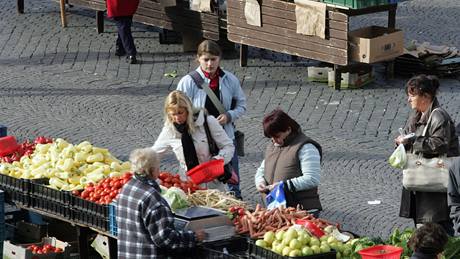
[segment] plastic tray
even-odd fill
[[[78,223],[86,225],[93,228],[107,232],[109,232],[110,227],[110,223],[108,219],[100,216],[76,209],[71,209],[71,215],[70,219]]]
[[[241,237],[237,237],[229,240],[218,241],[210,243],[204,244],[198,249],[198,254],[199,258],[214,259],[232,259],[249,258],[248,249],[248,242],[247,238]]]
[[[254,241],[253,240],[249,240],[249,253],[251,257],[251,258],[262,259],[287,259],[285,258],[294,259],[335,259],[336,257],[336,253],[337,252],[333,251],[326,253],[318,254],[307,256],[291,257],[287,256],[283,256],[275,253],[270,250],[257,246],[256,246]]]
[[[30,190],[30,181],[25,179],[15,178],[7,175],[1,174],[0,175],[0,187],[4,187],[8,189],[11,189],[15,191],[19,191],[28,194]]]
[[[70,214],[70,207],[62,204],[58,202],[53,201],[46,198],[34,196],[30,196],[31,204],[29,205],[33,208],[40,210],[60,216],[64,218],[70,219],[71,215]]]
[[[116,203],[113,203],[109,204],[109,231],[112,235],[117,236],[118,232],[118,230],[116,218],[116,212],[117,206],[116,208]]]
[[[19,204],[26,207],[30,206],[30,196],[27,194],[22,193],[24,192],[15,191],[11,191],[9,194],[12,202],[16,204]]]
[[[105,204],[98,204],[84,199],[80,197],[74,195],[70,195],[71,203],[71,207],[74,209],[78,210],[99,216],[103,217],[107,220],[109,220],[109,205]]]
[[[323,2],[337,5],[347,7],[354,9],[358,9],[370,7],[389,4],[389,0],[323,0]]]
[[[71,204],[70,197],[70,192],[66,191],[62,191],[51,188],[45,185],[49,183],[49,179],[47,178],[42,178],[44,179],[31,180],[30,183],[30,194],[34,196],[45,198],[62,204],[68,206],[72,205]]]

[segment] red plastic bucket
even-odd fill
[[[403,251],[403,248],[395,246],[385,245],[378,245],[363,249],[357,252],[361,255],[362,259],[400,259],[400,257]]]
[[[207,162],[201,164],[195,167],[191,170],[187,172],[187,176],[190,177],[192,182],[196,184],[199,184],[209,182],[217,178],[222,175],[223,175],[224,171],[224,162],[223,158],[218,160],[211,160]]]
[[[19,144],[16,141],[15,137],[13,136],[6,136],[0,138],[0,156],[4,156],[9,155],[13,153],[19,148]]]

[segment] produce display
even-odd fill
[[[176,210],[188,207],[189,205],[187,198],[187,194],[181,189],[177,187],[171,187],[168,189],[162,189],[162,195],[166,201],[167,201],[170,206],[172,211],[174,212]]]
[[[181,189],[186,193],[193,193],[197,190],[202,190],[204,189],[189,180],[185,181],[181,180],[180,175],[176,174],[172,174],[168,172],[163,172],[159,174],[160,185],[161,185],[167,188],[174,187],[180,188]]]
[[[323,228],[327,227],[330,223],[324,220],[316,219],[305,211],[298,208],[277,208],[270,210],[263,208],[258,204],[254,212],[245,211],[245,215],[234,218],[234,223],[236,227],[236,231],[240,234],[244,234],[249,233],[251,238],[258,238],[264,236],[265,232],[272,231],[285,230],[295,224],[296,220],[301,219],[307,219],[312,221]]]
[[[34,244],[27,247],[27,250],[31,250],[33,254],[45,254],[58,253],[62,253],[63,251],[63,249],[61,248],[55,247],[50,244],[46,244],[42,246],[39,246]]]
[[[121,188],[132,178],[132,173],[125,173],[122,177],[117,177],[119,176],[106,178],[100,181],[96,184],[91,183],[93,182],[88,183],[83,191],[76,190],[72,191],[72,195],[78,196],[86,200],[100,204],[110,204],[117,196],[121,192]]]
[[[188,195],[188,200],[191,205],[196,206],[204,206],[225,211],[228,211],[232,207],[241,207],[246,208],[246,203],[242,201],[237,199],[232,195],[224,193],[218,190],[197,190],[197,191]]]
[[[53,143],[41,144],[36,144],[34,152],[29,157],[25,156],[21,157],[20,161],[15,161],[11,163],[0,163],[0,173],[17,178],[32,179],[49,178],[49,186],[56,189],[68,191],[84,189],[89,183],[96,183],[105,178],[110,177],[121,176],[130,170],[130,162],[122,162],[115,157],[106,149],[93,146],[90,142],[85,141],[75,145],[69,143],[63,139],[57,138]]]
[[[7,163],[12,163],[16,161],[20,161],[20,159],[24,156],[29,156],[34,152],[36,143],[37,144],[45,144],[54,142],[51,138],[47,138],[43,136],[39,136],[32,142],[31,143],[28,139],[19,145],[18,146],[18,147],[13,153],[8,155],[0,156],[0,162]]]

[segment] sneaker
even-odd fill
[[[128,55],[126,58],[126,62],[130,64],[137,64],[138,62],[136,58],[136,56],[132,55]]]

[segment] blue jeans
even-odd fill
[[[235,149],[234,154],[232,160],[231,159],[231,164],[237,175],[239,180],[238,183],[239,184],[227,184],[229,189],[229,191],[234,192],[234,193],[236,197],[242,199],[240,187],[239,181],[240,183],[239,164],[239,159],[237,153],[236,148]],[[235,146],[236,147],[236,141],[234,138],[233,142]]]

